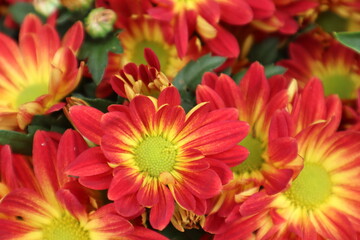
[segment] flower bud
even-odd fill
[[[94,38],[102,38],[106,36],[107,34],[113,30],[113,25],[116,20],[116,14],[113,10],[109,9],[100,8],[96,8],[91,11],[85,20],[85,28],[88,34]]]
[[[36,11],[41,14],[47,17],[48,16],[55,12],[59,7],[60,5],[60,1],[58,0],[33,0],[33,5]]]

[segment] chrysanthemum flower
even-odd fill
[[[359,66],[360,62],[360,58],[358,54],[350,49],[342,45],[329,35],[320,30],[316,30],[301,37],[295,42],[290,44],[289,48],[290,54],[290,60],[279,60],[278,64],[287,68],[286,76],[297,79],[301,88],[313,77],[319,78],[323,83],[326,95],[337,94],[342,99],[355,99],[357,96],[357,90],[360,86],[360,70]]]
[[[143,64],[146,65],[148,61],[148,58],[144,57],[144,51],[147,47],[152,50],[159,59],[158,67],[159,72],[161,65],[161,70],[171,81],[175,76],[191,59],[197,58],[200,54],[201,47],[196,44],[196,39],[194,38],[189,45],[190,50],[183,58],[179,58],[174,41],[174,32],[169,23],[163,23],[147,16],[138,17],[134,16],[124,19],[122,22],[122,31],[118,36],[124,50],[122,54],[109,54],[109,62],[102,81],[101,85],[99,86],[98,93],[107,92],[111,89],[109,86],[109,82],[112,76],[116,74],[129,63],[139,65]]]
[[[356,233],[359,228],[360,213],[359,209],[360,199],[358,195],[360,191],[359,183],[360,155],[358,148],[360,137],[360,133],[351,131],[337,132],[333,130],[337,128],[335,120],[325,123],[317,123],[302,131],[296,136],[299,148],[299,154],[304,160],[304,167],[300,173],[291,183],[285,191],[271,196],[262,191],[249,198],[240,208],[241,217],[227,225],[223,233],[218,235],[214,239],[238,239],[246,232],[256,231],[256,239],[356,239]]]
[[[223,109],[215,111],[209,111],[208,104],[204,103],[198,105],[187,114],[179,105],[181,99],[175,87],[168,87],[161,92],[158,99],[141,95],[132,99],[128,106],[120,105],[109,106],[109,113],[103,113],[93,108],[84,106],[75,106],[70,109],[71,118],[75,125],[84,136],[100,146],[89,149],[79,156],[69,167],[67,173],[79,177],[79,182],[90,188],[97,189],[109,188],[108,193],[108,198],[114,201],[118,212],[125,216],[136,216],[144,212],[145,208],[150,208],[150,224],[157,229],[162,229],[169,223],[174,211],[175,202],[183,208],[194,212],[200,216],[206,212],[206,200],[218,194],[223,186],[233,177],[228,164],[235,164],[242,161],[243,152],[235,145],[242,140],[248,131],[248,124],[237,120],[237,109]],[[222,158],[223,154],[231,157],[227,159]]]
[[[293,138],[290,137],[289,133],[285,133],[281,127],[271,124],[273,116],[277,114],[277,110],[284,109],[289,103],[296,89],[294,82],[289,85],[286,80],[280,77],[276,77],[269,81],[266,79],[263,66],[258,63],[253,63],[238,86],[229,76],[223,74],[218,77],[212,73],[204,75],[202,83],[197,89],[197,103],[209,101],[212,109],[221,109],[225,107],[236,107],[239,111],[238,119],[249,123],[251,130],[249,134],[241,144],[249,150],[250,154],[246,161],[237,166],[232,166],[234,171],[241,182],[245,183],[250,179],[258,184],[265,186],[271,192],[278,191],[286,186],[286,181],[290,179],[294,169],[297,164],[294,162],[296,158],[296,144]],[[281,154],[284,150],[287,154]]]
[[[161,91],[167,87],[172,86],[170,81],[160,70],[160,63],[157,57],[151,49],[145,48],[144,55],[149,65],[144,65],[142,64],[138,66],[134,63],[130,63],[124,66],[123,70],[120,70],[119,74],[115,75],[111,78],[111,85],[114,90],[118,95],[131,100],[137,95],[141,95],[152,96],[157,97]]]
[[[231,24],[238,25],[243,25],[249,23],[253,18],[253,12],[247,1],[243,0],[230,1],[230,0],[191,1],[159,0],[153,0],[155,7],[149,9],[148,12],[153,18],[172,23],[175,31],[175,42],[179,56],[181,57],[185,56],[188,49],[188,41],[195,31],[201,38],[213,53],[221,56],[232,57],[237,57],[240,51],[235,37],[223,28],[219,23],[221,21]]]
[[[76,23],[66,34],[60,43],[59,37],[54,27],[48,24],[42,25],[41,21],[34,15],[29,14],[25,19],[21,27],[19,38],[19,46],[10,38],[4,34],[0,34],[0,90],[1,94],[0,107],[0,116],[1,118],[0,129],[24,129],[31,121],[33,115],[38,114],[45,114],[60,109],[63,105],[58,102],[73,90],[78,85],[82,72],[82,67],[78,65],[75,54],[82,42],[83,36],[83,30],[80,22]]]
[[[109,240],[122,239],[137,240],[142,233],[147,239],[167,239],[158,234],[142,227],[135,227],[128,221],[116,213],[114,204],[108,204],[98,209],[94,200],[94,194],[90,194],[88,190],[82,188],[75,179],[64,174],[64,169],[76,156],[88,147],[80,135],[76,131],[69,130],[61,137],[59,145],[50,133],[39,131],[34,136],[33,162],[34,172],[38,189],[33,189],[24,187],[13,190],[3,198],[0,204],[0,213],[4,214],[6,218],[0,220],[1,227],[0,232],[0,239],[7,239],[50,240],[67,239],[96,240],[100,239]]]
[[[297,147],[295,139],[291,137],[286,124],[280,125],[276,124],[277,120],[283,118],[283,114],[280,110],[285,109],[290,102],[296,88],[293,81],[290,85],[284,78],[277,76],[270,80],[266,79],[263,67],[258,63],[254,63],[240,82],[239,87],[228,75],[221,75],[218,77],[213,74],[206,74],[203,79],[202,84],[197,87],[197,102],[209,101],[212,109],[221,109],[225,107],[235,107],[239,110],[239,114],[238,118],[249,123],[251,129],[249,135],[239,144],[247,148],[250,153],[247,159],[239,165],[233,165],[232,170],[234,174],[234,179],[224,187],[221,195],[212,200],[210,214],[207,218],[205,229],[212,232],[221,226],[220,221],[225,219],[237,203],[244,201],[250,195],[258,191],[260,187],[264,187],[268,193],[274,194],[284,189],[294,174],[301,169],[302,165],[301,159],[297,158]]]

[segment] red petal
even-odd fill
[[[207,199],[215,196],[221,192],[222,186],[221,180],[219,176],[212,170],[208,169],[203,171],[197,172],[187,173],[189,172],[182,172],[182,177],[184,180],[183,185],[189,190],[197,197],[201,199]]]
[[[117,212],[121,215],[125,217],[135,217],[141,215],[142,212],[144,212],[145,208],[138,203],[136,198],[136,194],[130,194],[114,201]]]
[[[207,155],[208,158],[216,159],[226,164],[230,167],[233,167],[240,164],[248,158],[249,153],[248,149],[242,146],[238,145],[237,145],[232,148],[226,151],[219,153],[220,154]]]
[[[221,20],[234,25],[243,25],[249,23],[253,18],[253,14],[252,10],[247,2],[243,0],[224,0],[226,1],[221,1],[219,2],[221,10]],[[241,12],[241,14],[238,13]]]
[[[221,121],[208,124],[195,131],[187,136],[184,140],[178,143],[188,148],[194,148],[199,150],[205,155],[217,154],[225,151],[232,148],[242,140],[247,134],[249,129],[249,125],[247,123],[239,121],[226,121],[220,122]]]
[[[277,166],[283,166],[289,163],[295,159],[298,155],[297,143],[296,139],[289,137],[284,137],[282,138],[278,138],[273,140],[269,142],[268,154],[269,156],[270,162]]]
[[[168,188],[160,184],[159,189],[159,202],[153,207],[152,208],[150,212],[150,222],[152,227],[158,230],[163,230],[168,224],[169,223],[174,211],[174,200]]]
[[[169,240],[168,238],[154,231],[143,227],[135,226],[135,230],[130,233],[124,236],[126,240],[128,236],[128,239],[134,240],[145,240],[143,239],[150,240]]]
[[[222,182],[222,185],[224,185],[228,183],[229,181],[233,179],[233,174],[229,166],[228,166],[224,163],[220,161],[208,158],[207,157],[207,162],[211,163],[210,164],[210,169],[211,169],[216,172],[216,173],[220,178]]]
[[[152,49],[148,48],[145,48],[144,51],[144,56],[146,60],[149,65],[155,68],[156,68],[159,72],[161,68],[160,63],[158,58]]]
[[[95,147],[87,150],[83,152],[78,156],[76,160],[70,163],[67,169],[66,173],[70,175],[77,176],[92,176],[104,173],[110,170],[111,169],[108,164],[108,160],[105,157],[100,147]]]
[[[262,173],[266,180],[263,184],[267,194],[272,195],[277,193],[285,189],[292,178],[294,173],[293,170],[289,169],[277,169],[268,165],[264,166],[263,165],[263,169]]]
[[[257,0],[255,1],[251,0],[247,0],[248,4],[252,7],[254,14],[254,19],[262,19],[270,17],[274,14],[275,10],[275,5],[273,1],[271,0]]]
[[[75,159],[81,152],[85,151],[88,147],[86,143],[80,134],[75,131],[68,129],[63,135],[60,141],[57,154],[57,160],[56,169],[59,180],[60,186],[63,186],[65,183],[70,181],[69,177],[65,174],[65,170],[71,162],[75,161]]]
[[[261,191],[254,194],[250,197],[241,205],[240,210],[241,215],[246,216],[248,216],[259,213],[261,211],[266,209],[273,200],[273,197],[268,195],[263,191]]]
[[[75,126],[80,132],[83,135],[91,141],[98,145],[100,145],[101,139],[101,137],[103,133],[100,123],[101,118],[104,114],[100,111],[92,107],[84,106],[74,106],[70,108],[69,112],[71,119]]]
[[[149,181],[145,186],[141,186],[139,189],[137,193],[137,201],[143,206],[147,207],[151,207],[157,204],[159,200],[159,183],[156,181]]]
[[[86,211],[85,206],[81,203],[79,201],[69,190],[65,189],[60,189],[56,194],[57,198],[70,213],[74,216],[81,221],[82,220],[87,220],[87,215]]]
[[[44,131],[37,131],[34,137],[33,154],[33,158],[34,172],[37,179],[41,184],[40,186],[46,194],[50,196],[55,193],[55,192],[59,187],[58,177],[56,173],[56,167],[57,158],[56,160],[57,150],[57,145],[51,137],[51,135]]]
[[[198,85],[196,89],[196,102],[199,103],[205,102],[209,102],[210,108],[211,110],[224,108],[225,106],[225,104],[223,100],[218,94],[216,91],[205,85]]]
[[[158,107],[162,106],[160,105],[168,104],[171,106],[177,106],[181,104],[181,98],[178,90],[174,87],[168,87],[161,91],[161,92],[158,98]]]
[[[188,38],[189,40],[188,31],[188,26],[186,20],[186,18],[184,14],[180,14],[175,20],[175,32],[178,34],[175,34],[175,43],[179,57],[181,58],[185,56],[187,51],[188,45]]]
[[[239,56],[240,52],[240,50],[237,39],[230,33],[221,27],[217,26],[216,27],[217,33],[216,37],[211,39],[207,39],[203,38],[203,39],[206,43],[207,47],[209,47],[212,52],[220,56],[228,57],[231,58],[235,58]]]
[[[108,194],[109,199],[112,200],[120,199],[125,197],[125,195],[133,194],[138,191],[143,181],[141,177],[138,173],[131,173],[129,170],[125,169],[117,168],[115,172],[114,171],[114,176],[109,189]]]
[[[176,201],[179,205],[185,209],[192,211],[194,211],[196,207],[196,202],[194,197],[191,192],[182,185],[182,183],[177,182],[173,185],[170,185],[169,187]]]
[[[113,177],[112,172],[112,170],[105,172],[105,173],[93,176],[84,176],[79,178],[79,183],[88,188],[96,190],[101,190],[108,189],[111,183]]]
[[[78,21],[67,31],[62,40],[62,46],[67,46],[75,52],[77,52],[79,49],[83,41],[84,37],[84,33],[83,26],[81,22],[82,21]]]

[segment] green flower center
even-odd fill
[[[287,198],[296,206],[305,208],[310,210],[317,207],[326,201],[332,192],[332,183],[329,175],[327,171],[320,165],[312,163],[305,163],[304,167],[298,176],[293,182],[290,188],[284,193]]]
[[[337,94],[342,99],[347,99],[355,97],[355,88],[356,90],[355,84],[351,77],[351,76],[344,74],[333,74],[329,73],[331,74],[323,78],[324,90],[326,95]]]
[[[159,60],[162,69],[167,69],[167,66],[169,62],[169,54],[167,50],[165,50],[163,45],[159,43],[152,41],[140,41],[136,46],[134,50],[134,53],[130,62],[133,62],[137,64],[137,65],[142,64],[148,65],[144,57],[144,50],[145,48],[149,48],[153,50],[157,56]]]
[[[49,225],[44,228],[43,233],[43,240],[90,240],[89,232],[86,230],[81,226],[80,225],[79,221],[72,216],[68,214],[64,214],[61,218],[57,218],[52,220],[52,221]]]
[[[24,88],[19,94],[16,101],[16,106],[17,108],[23,104],[29,102],[36,100],[39,96],[43,95],[48,93],[48,87],[46,84],[40,83],[35,83],[37,84],[33,84]]]
[[[158,136],[148,137],[143,140],[135,149],[134,153],[136,162],[141,171],[146,172],[153,177],[159,177],[161,173],[166,172],[170,172],[173,168],[175,164],[176,160],[177,152],[176,147],[170,142],[162,137]]]
[[[250,153],[248,157],[244,162],[239,165],[232,168],[232,171],[238,174],[241,174],[247,172],[252,173],[250,172],[256,171],[260,169],[264,161],[262,154],[264,150],[263,149],[261,141],[256,138],[255,138],[249,134],[240,144],[248,149]]]

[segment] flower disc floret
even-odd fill
[[[43,239],[46,240],[90,240],[89,234],[90,233],[81,226],[79,221],[72,216],[68,214],[63,214],[60,218],[56,218],[52,220],[50,224],[46,227],[44,228],[43,233]]]
[[[326,201],[332,192],[332,183],[328,172],[320,165],[312,163],[306,163],[303,169],[298,176],[294,181],[291,186],[284,194],[294,205],[299,207],[303,207],[309,210],[317,207]]]
[[[175,146],[169,141],[160,136],[151,136],[144,139],[134,150],[135,154],[134,153],[135,160],[139,167],[141,171],[147,172],[151,176],[155,177],[159,177],[160,174],[164,172],[170,172],[173,168],[175,164],[176,160],[177,151]]]

